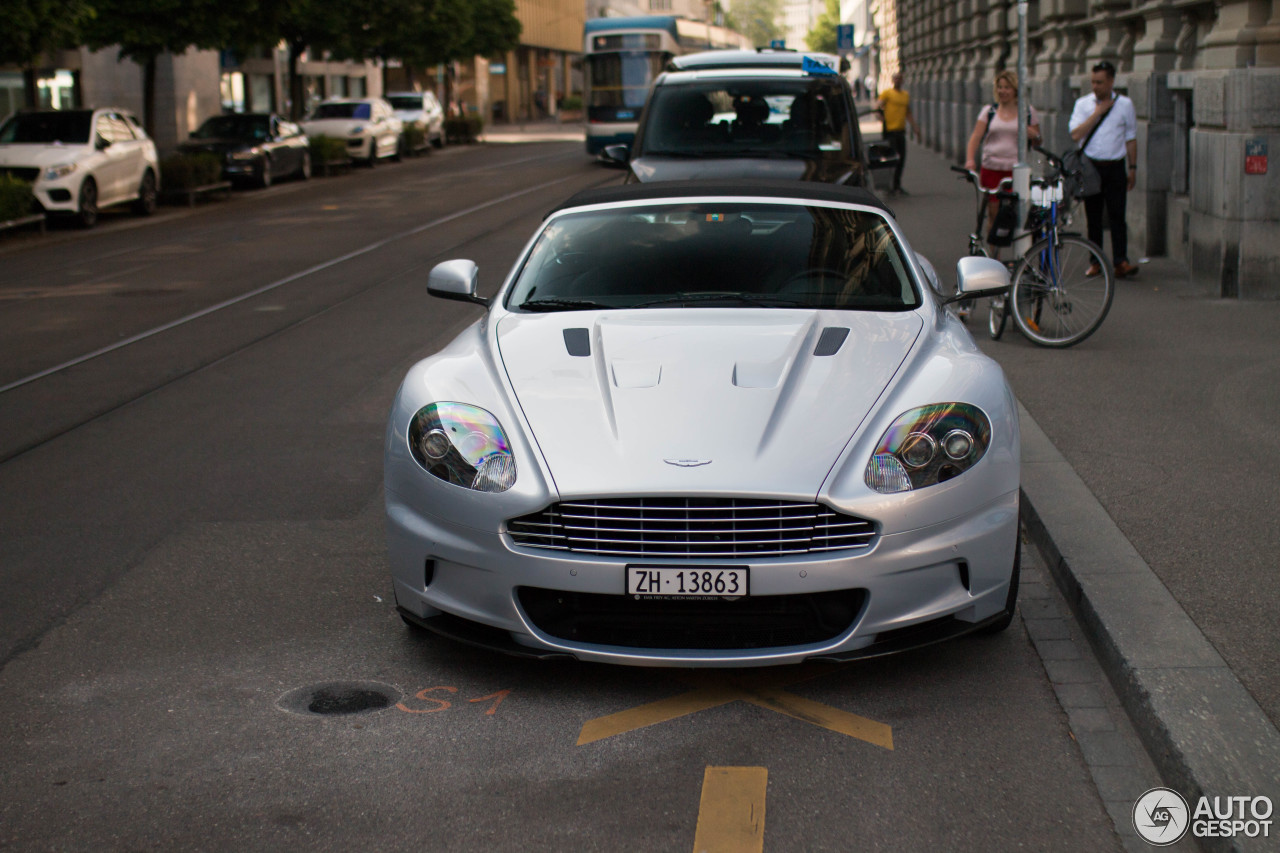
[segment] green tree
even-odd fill
[[[25,0],[19,3],[5,3],[4,26],[0,28],[0,64],[17,65],[23,69],[25,107],[33,109],[38,107],[36,85],[35,66],[41,55],[49,51],[73,47],[79,45],[81,26],[93,16],[93,9],[83,0]]]
[[[734,0],[733,6],[726,18],[726,24],[729,28],[747,36],[756,47],[767,46],[772,40],[783,37],[784,30],[778,22],[782,16],[782,0]]]
[[[814,27],[806,36],[806,43],[809,49],[813,51],[832,53],[837,52],[837,28],[840,22],[839,0],[826,0],[825,12],[817,20]]]
[[[149,135],[154,133],[156,59],[165,51],[179,56],[189,48],[215,49],[225,46],[235,17],[244,11],[241,4],[224,0],[92,0],[96,14],[83,28],[84,43],[95,50],[118,45],[121,57],[131,59],[143,68],[144,125]]]

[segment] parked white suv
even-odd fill
[[[148,215],[155,209],[160,175],[156,146],[131,113],[114,108],[21,112],[10,116],[0,127],[0,172],[31,183],[37,203],[48,213],[74,215],[83,228],[95,225],[100,208],[131,201],[137,214]]]
[[[442,148],[445,142],[444,121],[444,110],[433,92],[391,92],[385,96],[393,108],[396,116],[402,120],[406,129],[416,127],[423,133],[423,142],[428,142],[436,148]]]
[[[401,159],[403,124],[395,115],[390,104],[384,98],[333,98],[320,103],[309,117],[301,125],[308,138],[323,136],[345,139],[349,157],[365,161],[371,166],[376,164],[378,158]]]

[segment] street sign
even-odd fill
[[[841,24],[837,26],[837,51],[852,51],[855,49],[854,38],[854,24]]]

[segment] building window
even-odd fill
[[[367,96],[367,79],[364,77],[352,77],[347,78],[348,86],[348,96],[353,97],[362,98]]]
[[[6,116],[22,107],[24,99],[23,87],[23,78],[21,72],[0,72],[0,116]]]
[[[251,111],[258,112],[267,112],[275,110],[275,89],[272,75],[266,74],[250,74],[249,79],[248,106]]]
[[[39,107],[43,109],[67,109],[79,107],[76,91],[75,73],[68,70],[57,70],[50,75],[37,78],[37,94]]]
[[[244,113],[246,109],[244,75],[240,72],[228,72],[221,75],[220,85],[221,95],[221,105],[224,112]]]
[[[672,0],[649,0],[649,9],[652,11],[671,11],[672,7]]]

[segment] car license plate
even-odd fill
[[[710,599],[733,599],[749,595],[747,567],[700,566],[695,567],[629,566],[626,569],[627,593],[641,599],[687,598]]]

